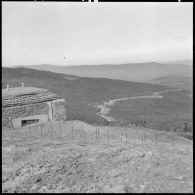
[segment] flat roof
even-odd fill
[[[5,89],[2,89],[2,97],[4,98],[8,96],[8,97],[11,96],[16,96],[25,95],[32,94],[36,94],[44,92],[46,92],[49,90],[39,88],[31,87],[17,87],[15,88],[9,88],[9,90]]]
[[[45,89],[30,87],[20,87],[16,88],[10,88],[9,90],[5,89],[2,90],[2,108],[8,107],[19,106],[25,105],[38,103],[51,101],[61,98],[56,94],[52,93]]]

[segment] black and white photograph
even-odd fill
[[[50,1],[1,1],[2,31],[2,167],[2,193],[193,193],[193,2],[104,2],[81,0],[80,2]]]

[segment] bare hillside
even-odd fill
[[[193,168],[192,141],[180,137],[163,132],[158,132],[148,129],[142,129],[133,127],[94,127],[79,121],[69,121],[62,123],[45,124],[41,127],[36,126],[22,130],[3,131],[2,152],[2,184],[3,192],[96,192],[178,192],[193,192]]]

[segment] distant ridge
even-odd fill
[[[151,80],[150,83],[163,85],[172,87],[176,87],[181,88],[192,91],[193,90],[192,83],[193,85],[193,81],[191,77],[188,77],[180,75],[171,75],[169,76],[161,77],[154,79]]]
[[[50,71],[50,72],[61,73],[83,77],[104,78],[115,79],[120,80],[140,82],[147,82],[153,79],[166,76],[172,75],[172,74],[190,77],[192,77],[192,66],[180,64],[171,64],[152,62],[146,62],[144,63],[130,63],[114,65],[113,64],[91,65],[64,66],[59,66],[47,64],[35,65],[23,66],[25,65],[19,65],[20,68],[21,67],[39,70]]]
[[[193,65],[193,61],[191,60],[176,60],[178,61],[174,61],[164,62],[167,64],[177,64],[190,65],[192,66]]]

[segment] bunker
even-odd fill
[[[48,121],[62,121],[66,120],[66,113],[65,100],[61,98],[57,95],[48,91],[49,90],[39,88],[31,87],[22,87],[2,89],[2,128],[14,129],[24,127],[28,125],[44,123]]]

